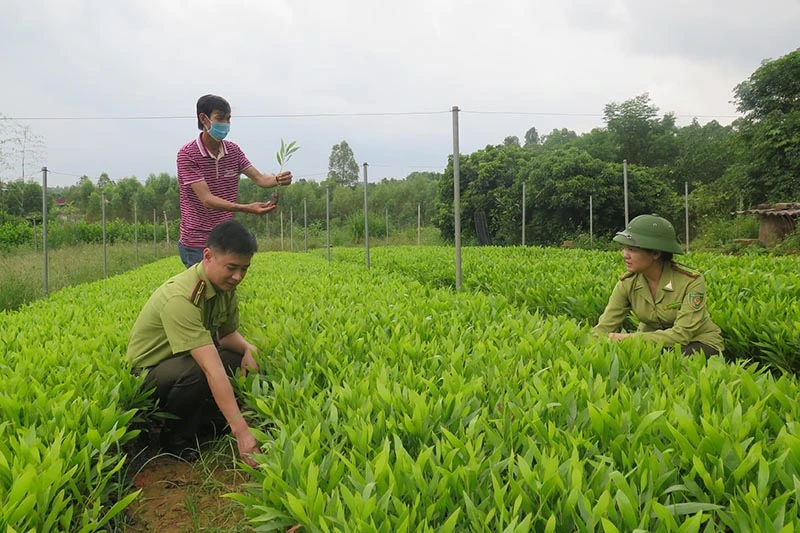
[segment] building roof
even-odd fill
[[[797,217],[800,213],[800,203],[789,202],[787,203],[765,204],[760,204],[754,209],[750,209],[732,212],[731,214],[739,215],[746,214],[755,214],[769,216],[782,216]]]

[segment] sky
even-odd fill
[[[660,111],[678,114],[678,125],[715,120],[726,125],[737,117],[732,91],[767,59],[776,59],[800,47],[800,1],[794,0],[406,0],[402,2],[378,0],[0,0],[0,74],[0,115],[14,119],[0,122],[0,142],[29,131],[31,141],[23,175],[41,181],[41,166],[49,167],[48,186],[69,186],[85,175],[95,180],[103,172],[115,180],[133,176],[143,182],[149,174],[176,173],[176,151],[198,135],[194,107],[199,96],[209,93],[224,96],[232,105],[231,135],[259,171],[276,172],[275,154],[282,139],[301,145],[288,166],[297,179],[324,180],[332,146],[346,139],[359,165],[368,163],[368,181],[404,177],[415,171],[443,171],[453,150],[453,106],[459,107],[459,151],[467,154],[515,135],[522,139],[532,125],[542,136],[559,127],[582,133],[603,125],[603,106],[647,93]],[[0,181],[23,177],[21,158],[9,156],[0,172]]]

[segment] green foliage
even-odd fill
[[[0,224],[0,250],[5,251],[32,241],[33,233],[33,229],[31,224],[23,220],[17,219]]]
[[[476,239],[476,228],[474,222],[477,214],[484,213],[489,221],[489,235],[493,244],[513,244],[516,240],[508,227],[521,208],[521,182],[529,161],[533,158],[533,152],[516,146],[490,146],[484,149],[462,157],[460,162],[462,221],[462,231],[467,241]],[[453,167],[451,159],[440,182],[436,216],[434,221],[446,240],[452,241],[454,233],[453,220]]]
[[[279,165],[279,173],[283,171],[284,166],[288,163],[292,156],[300,147],[296,145],[296,141],[291,141],[290,143],[286,144],[282,138],[281,140],[281,145],[279,149],[276,154],[276,159]]]
[[[746,80],[735,88],[735,102],[739,111],[746,113],[745,117],[735,122],[738,172],[726,176],[728,185],[744,192],[749,205],[765,201],[791,201],[800,196],[800,182],[797,178],[800,173],[800,80],[800,48],[776,60],[766,61]]]
[[[4,332],[0,347],[0,380],[3,384],[0,398],[0,528],[9,531],[98,531],[110,526],[139,492],[123,495],[121,472],[125,459],[122,447],[139,433],[130,427],[139,411],[152,405],[141,391],[139,378],[133,377],[123,363],[127,334],[137,312],[149,294],[148,289],[159,285],[166,263],[157,269],[143,270],[126,285],[118,280],[66,289],[53,296],[13,313],[0,312],[0,328]]]
[[[701,126],[695,118],[690,125],[676,130],[676,140],[678,147],[678,155],[674,162],[669,168],[669,172],[676,190],[681,190],[683,183],[688,182],[692,190],[702,184],[712,183],[720,179],[728,168],[733,162],[733,151],[731,145],[731,136],[732,128],[728,126],[721,126],[718,122],[713,120]]]
[[[353,186],[358,182],[359,174],[359,167],[352,150],[345,140],[340,143],[333,145],[329,160],[328,180],[332,185],[346,186]]]
[[[526,183],[526,243],[543,244],[559,244],[566,238],[589,230],[589,194],[593,200],[594,230],[596,234],[610,234],[620,229],[624,223],[622,164],[602,161],[575,147],[553,150],[534,151],[513,146],[490,146],[461,158],[462,233],[466,242],[477,242],[475,220],[477,213],[486,213],[491,245],[512,245],[521,243],[522,182]],[[631,165],[628,170],[629,210],[632,215],[655,212],[678,222],[680,199],[652,169]],[[435,223],[440,229],[445,240],[452,242],[454,233],[452,200],[453,168],[450,162],[441,181]]]
[[[797,281],[798,258],[750,254],[743,257],[732,257],[692,252],[688,257],[679,256],[677,260],[698,268],[705,273],[711,316],[723,331],[727,356],[754,361],[800,372],[800,340],[794,332],[793,324],[800,321],[800,285]],[[532,247],[498,248],[494,247],[468,248],[462,251],[463,285],[466,290],[501,295],[514,305],[549,315],[565,316],[593,326],[606,306],[615,281],[623,270],[619,253]],[[403,249],[381,248],[371,252],[371,268],[401,273],[433,287],[455,287],[452,249],[426,247],[422,249]],[[363,263],[363,250],[336,250],[334,259]]]
[[[34,218],[41,221],[42,211],[42,188],[39,182],[18,180],[0,183],[0,211],[6,214],[21,218]],[[49,199],[49,209],[52,205],[52,199]]]
[[[540,138],[538,132],[536,128],[532,126],[532,127],[527,130],[524,137],[524,148],[532,148],[540,144]]]
[[[577,134],[573,131],[566,128],[562,128],[560,129],[556,128],[549,134],[544,136],[541,141],[542,146],[546,149],[555,149],[565,147],[578,138]]]
[[[48,247],[54,249],[62,247],[103,242],[103,230],[102,223],[96,222],[91,223],[80,220],[76,222],[70,222],[56,220],[48,223]],[[133,243],[137,237],[140,244],[152,243],[154,238],[153,224],[149,222],[139,222],[137,226],[117,219],[108,221],[106,225],[106,243],[124,242]],[[31,223],[17,220],[0,224],[0,250],[9,250],[26,245],[33,245],[33,227]],[[161,220],[156,227],[155,237],[158,242],[164,242],[167,237],[167,229]],[[169,239],[176,243],[179,235],[179,221],[175,220],[169,226]],[[37,239],[41,240],[41,228],[37,227]]]
[[[648,166],[658,166],[672,163],[677,153],[677,147],[675,143],[675,117],[670,112],[661,119],[657,119],[658,108],[650,102],[649,94],[645,93],[620,103],[612,102],[605,106],[604,113],[608,130],[619,145],[618,160],[625,159],[630,163]]]
[[[796,255],[800,249],[800,231],[796,228],[794,232],[788,235],[778,242],[774,248],[769,251],[776,255],[787,254]]]
[[[41,249],[35,250],[31,247],[21,247],[0,255],[0,310],[15,310],[26,304],[43,297],[43,265]],[[51,249],[48,256],[49,273],[48,278],[48,291],[53,293],[63,288],[102,279],[104,278],[104,251],[101,244],[81,244],[81,245],[57,247]],[[162,240],[155,247],[152,242],[139,244],[138,253],[133,243],[119,243],[107,245],[105,252],[105,270],[108,276],[114,276],[134,269],[141,265],[169,256],[177,256],[177,247],[173,241],[168,247]]]
[[[440,174],[432,172],[414,172],[404,179],[384,179],[379,182],[369,184],[369,200],[370,218],[376,217],[379,221],[377,231],[373,231],[373,222],[370,226],[370,235],[385,237],[385,218],[388,210],[391,233],[409,230],[416,230],[418,213],[423,227],[431,225]],[[277,210],[264,217],[257,217],[238,214],[234,216],[258,235],[275,237],[280,235],[280,217],[283,212],[284,228],[287,234],[290,212],[294,215],[295,232],[302,227],[304,212],[309,227],[326,228],[326,186],[318,182],[301,179],[289,186],[281,189],[281,199]],[[333,232],[337,234],[333,241],[335,245],[353,244],[353,235],[349,228],[350,219],[356,214],[363,218],[364,196],[362,187],[331,187],[330,192],[330,215]],[[264,191],[248,180],[241,180],[239,193],[241,202],[256,201]],[[346,233],[339,239],[338,228],[347,227]]]
[[[528,173],[527,182],[532,193],[528,206],[531,243],[544,244],[560,243],[565,237],[578,231],[587,232],[589,228],[588,195],[592,195],[593,202],[594,230],[599,234],[612,234],[624,226],[624,195],[621,177],[623,173],[622,164],[602,162],[575,148],[547,152],[534,160]],[[633,216],[644,213],[657,213],[677,222],[679,199],[661,179],[649,168],[630,165],[628,169],[629,213]]]
[[[362,211],[361,213],[356,213],[350,216],[347,222],[353,244],[363,243],[365,238],[365,230],[364,215]],[[384,219],[370,212],[368,218],[369,235],[373,242],[377,239],[386,236],[386,227]]]
[[[752,215],[748,216],[710,218],[699,221],[698,235],[694,240],[691,246],[702,249],[721,249],[732,244],[733,239],[754,239],[758,237],[759,225],[757,216]]]
[[[252,284],[243,290],[244,316],[283,316],[282,327],[255,324],[246,334],[274,354],[264,360],[265,375],[237,381],[256,420],[263,421],[262,454],[247,493],[230,496],[241,503],[252,527],[265,531],[285,530],[298,522],[308,531],[588,531],[615,528],[659,531],[708,530],[792,529],[800,525],[795,481],[800,478],[800,437],[793,422],[800,413],[797,380],[764,372],[756,366],[700,357],[689,358],[642,343],[618,344],[590,339],[587,327],[565,318],[546,318],[489,291],[457,294],[419,283],[405,275],[340,263],[333,268],[307,257],[272,256],[268,272],[281,271],[281,282],[269,287]],[[513,264],[496,260],[510,250],[480,249],[475,258],[490,250],[485,266]],[[421,270],[441,262],[428,254],[415,254]],[[495,271],[497,283],[519,284],[521,278]],[[250,275],[259,276],[268,269],[254,262]],[[545,270],[537,266],[527,276]]]
[[[800,48],[775,60],[765,60],[762,64],[749,78],[735,87],[735,102],[739,111],[748,114],[748,118],[759,119],[763,118],[774,112],[789,113],[797,109],[798,105],[797,96],[800,92]]]
[[[452,248],[375,248],[373,268],[364,270],[356,250],[336,250],[336,265],[310,254],[258,254],[240,290],[242,333],[259,348],[262,373],[234,379],[264,452],[245,493],[228,495],[242,505],[250,527],[260,531],[284,530],[298,523],[307,531],[603,531],[793,530],[800,526],[797,488],[800,477],[800,394],[798,379],[748,363],[680,354],[645,342],[614,343],[591,337],[587,317],[604,304],[621,260],[617,253],[529,248],[471,248],[464,251],[466,291],[451,292]],[[0,313],[0,421],[0,527],[22,531],[94,531],[114,528],[112,522],[137,495],[135,491],[112,503],[124,462],[120,447],[136,435],[131,424],[151,405],[122,361],[128,332],[147,296],[177,268],[172,258],[107,281],[67,289],[14,313]],[[796,258],[730,257],[692,253],[691,263],[707,270],[710,311],[726,332],[726,342],[735,353],[772,354],[775,359],[800,353],[793,325],[800,320]]]

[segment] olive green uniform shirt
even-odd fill
[[[604,336],[611,332],[618,332],[628,314],[631,310],[639,320],[640,324],[635,336],[662,343],[667,346],[678,344],[685,346],[692,342],[701,342],[722,352],[723,342],[720,328],[712,321],[706,306],[705,284],[702,274],[697,270],[674,262],[665,266],[654,299],[651,294],[645,276],[640,273],[623,275],[616,285],[605,309],[593,331],[597,334]]]
[[[127,349],[127,360],[134,368],[146,368],[154,366],[174,355],[207,345],[213,344],[215,335],[222,337],[237,330],[239,325],[238,298],[235,291],[225,292],[216,290],[208,279],[200,262],[168,280],[153,293],[142,309],[132,329]]]

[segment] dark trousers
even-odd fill
[[[185,247],[179,240],[178,245],[179,256],[185,267],[188,268],[197,263],[202,262],[203,256],[204,248],[191,248]]]
[[[683,355],[691,355],[698,352],[702,350],[707,356],[717,355],[719,352],[718,350],[706,344],[695,341],[681,347],[681,351]]]
[[[205,374],[189,353],[184,353],[170,358],[149,369],[144,381],[155,388],[155,397],[158,402],[159,409],[176,416],[177,420],[167,420],[162,431],[162,441],[166,439],[175,443],[193,443],[197,435],[206,434],[220,434],[226,423],[213,398]],[[229,350],[220,349],[219,354],[227,375],[232,376],[240,366],[243,355]]]

